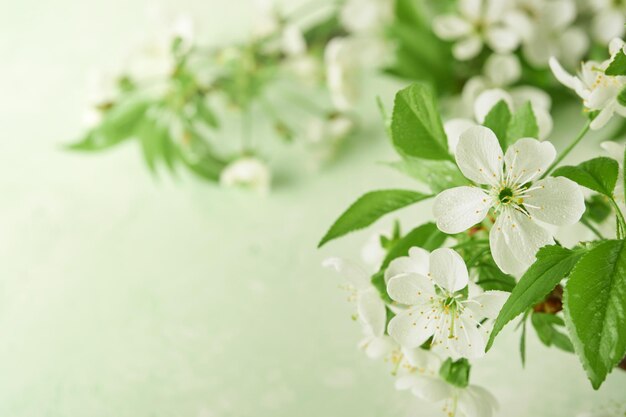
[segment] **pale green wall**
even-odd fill
[[[123,57],[128,37],[135,37],[144,25],[143,12],[148,2],[115,0],[99,1],[4,0],[0,10],[0,417],[220,417],[225,416],[352,417],[438,416],[437,408],[395,391],[385,366],[369,361],[355,349],[360,329],[350,320],[351,308],[337,287],[339,279],[318,265],[326,255],[358,256],[358,243],[368,235],[362,232],[318,252],[314,245],[334,217],[359,194],[372,188],[408,186],[412,184],[375,162],[392,159],[392,152],[382,136],[372,99],[365,102],[363,112],[372,121],[366,133],[352,143],[350,153],[320,173],[297,171],[303,159],[300,150],[282,151],[271,163],[284,167],[283,184],[268,198],[216,188],[183,175],[177,180],[153,180],[144,168],[136,146],[129,145],[96,157],[63,153],[58,145],[79,133],[85,74],[89,68],[112,66]],[[612,375],[598,395],[591,390],[575,358],[542,348],[534,336],[530,336],[527,370],[520,369],[516,337],[505,331],[492,352],[474,370],[474,380],[493,390],[502,402],[501,416],[568,416],[603,399],[624,397],[625,373]],[[251,11],[246,0],[168,0],[171,10],[192,11],[206,39],[229,39],[245,28]],[[427,217],[428,205],[403,211],[403,217],[415,223]],[[393,91],[390,81],[370,87],[388,100]]]

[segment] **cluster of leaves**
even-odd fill
[[[522,360],[525,360],[526,319],[530,318],[533,327],[543,343],[578,355],[594,388],[598,388],[612,369],[626,356],[626,226],[613,195],[618,176],[618,163],[611,158],[598,157],[575,166],[563,166],[555,170],[552,175],[565,177],[597,193],[587,201],[587,211],[582,221],[601,223],[614,211],[617,224],[617,240],[602,239],[592,242],[582,242],[571,250],[558,244],[544,247],[538,252],[536,259],[518,282],[498,269],[489,251],[487,225],[479,224],[467,232],[451,236],[456,241],[455,248],[478,277],[477,284],[485,290],[497,289],[512,292],[495,322],[488,345],[488,350],[504,326],[518,316],[522,315]],[[418,82],[397,93],[390,128],[392,142],[402,160],[394,165],[430,188],[432,193],[467,183],[453,162],[432,88]],[[321,240],[320,245],[351,232],[368,226],[385,214],[430,198],[433,194],[394,189],[370,192],[361,197],[340,216]],[[534,114],[529,104],[520,107],[513,115],[503,101],[492,108],[484,123],[496,133],[504,150],[520,137],[537,137],[538,129]],[[389,249],[380,271],[373,275],[372,281],[386,301],[390,302],[384,283],[384,271],[392,259],[406,254],[412,245],[432,251],[448,242],[448,236],[439,231],[433,223],[425,223],[400,238]]]

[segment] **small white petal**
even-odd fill
[[[497,401],[489,392],[482,388],[474,385],[471,385],[460,392],[458,403],[459,410],[463,413],[465,417],[489,417],[493,416],[494,412],[497,408]]]
[[[488,128],[481,126],[476,126],[468,129],[460,136],[455,155],[456,161],[462,173],[469,179],[478,184],[494,184],[502,177],[503,161],[503,153],[497,138],[495,134]]]
[[[509,93],[501,89],[490,89],[482,92],[476,99],[474,105],[474,112],[476,119],[479,123],[483,123],[487,115],[498,102],[503,101],[509,106],[509,110],[513,110],[513,99]]]
[[[493,203],[491,198],[481,189],[477,187],[471,187],[463,186],[446,190],[440,193],[435,199],[433,206],[433,214],[436,220],[437,226],[440,230],[446,233],[453,234],[459,233],[482,221],[486,216]]]
[[[387,282],[393,277],[402,274],[414,273],[423,275],[427,275],[429,270],[429,252],[419,247],[411,247],[408,256],[399,257],[391,261],[385,272],[385,282]]]
[[[511,29],[504,27],[492,26],[485,32],[486,42],[490,47],[493,50],[497,53],[506,53],[514,51],[520,45],[520,38],[518,34]]]
[[[412,375],[405,375],[407,376],[398,377],[395,382],[395,388],[398,390],[407,390],[411,389],[418,384],[421,377],[420,376]]]
[[[507,149],[505,156],[505,164],[506,176],[511,179],[517,184],[524,184],[530,181],[535,180],[545,173],[547,169],[554,160],[556,156],[556,151],[553,145],[549,141],[541,142],[532,138],[522,138],[517,141]]]
[[[517,276],[521,275],[534,262],[538,249],[554,242],[550,232],[535,223],[526,215],[512,208],[502,210],[490,232],[490,248],[495,262],[503,272]]]
[[[549,136],[552,131],[553,127],[553,121],[549,111],[542,107],[538,107],[533,105],[533,109],[538,127],[538,140],[545,140]]]
[[[615,111],[615,104],[609,104],[601,110],[597,116],[593,120],[590,124],[590,128],[593,130],[598,130],[602,128],[609,122],[613,115]]]
[[[477,35],[471,35],[454,44],[452,49],[452,53],[454,57],[461,61],[469,60],[476,57],[481,51],[483,47],[483,43],[481,37]]]
[[[395,276],[388,281],[387,288],[387,292],[392,299],[403,304],[419,306],[430,303],[430,299],[436,295],[434,286],[428,277],[418,274],[410,273]]]
[[[576,5],[574,1],[570,0],[552,0],[544,2],[543,1],[541,17],[544,24],[549,24],[552,30],[557,33],[561,30],[569,26],[576,19]]]
[[[366,334],[377,337],[383,336],[386,323],[386,313],[385,304],[380,297],[377,289],[371,288],[367,290],[359,292],[357,302],[357,310],[358,316],[366,331]]]
[[[611,141],[605,141],[600,144],[603,149],[608,153],[610,157],[616,160],[621,165],[623,164],[625,149],[626,151],[626,145],[619,143]]]
[[[470,127],[477,125],[473,120],[467,119],[457,118],[455,119],[450,119],[444,123],[444,130],[446,134],[448,141],[448,145],[451,152],[454,153],[459,140],[460,135],[466,130]]]
[[[433,23],[433,30],[438,37],[445,40],[455,40],[466,36],[472,31],[472,25],[467,21],[456,15],[446,14],[434,18]]]
[[[434,372],[438,373],[442,362],[439,356],[431,351],[420,348],[408,349],[403,348],[402,352],[408,363],[413,367],[426,372]]]
[[[484,67],[484,73],[492,82],[495,86],[506,86],[514,83],[520,79],[522,70],[520,62],[517,56],[513,54],[492,54],[486,59]]]
[[[345,277],[345,279],[357,289],[367,289],[371,284],[370,279],[370,275],[366,273],[364,269],[354,262],[337,257],[326,258],[322,263],[322,267],[333,269],[338,273]]]
[[[558,81],[565,86],[577,92],[578,93],[585,89],[580,79],[568,73],[561,65],[555,57],[551,57],[549,61],[549,65],[552,72]]]
[[[388,332],[402,347],[409,348],[415,348],[420,346],[431,337],[435,329],[435,323],[429,315],[427,311],[421,307],[416,307],[404,311],[395,316],[389,323],[388,328]]]
[[[623,37],[625,30],[624,26],[626,22],[624,14],[617,12],[614,9],[610,8],[597,14],[593,19],[591,25],[591,31],[594,38],[596,40],[603,44],[606,44],[614,38]]]
[[[614,37],[610,40],[609,45],[609,54],[612,56],[616,54],[621,50],[624,48],[625,42],[621,39],[618,37]],[[621,16],[621,20],[623,23],[621,25],[623,30],[623,27],[626,22],[626,16],[622,15]]]
[[[374,359],[382,358],[392,351],[395,345],[392,341],[388,336],[378,337],[368,336],[362,340],[359,344],[359,348],[362,349],[369,358]]]
[[[514,106],[516,108],[525,104],[529,101],[533,107],[533,109],[538,108],[542,108],[548,110],[551,108],[551,96],[544,91],[538,88],[530,86],[520,86],[509,90],[512,97]]]
[[[504,304],[509,297],[510,293],[503,291],[498,291],[494,290],[492,291],[487,291],[468,300],[465,304],[466,309],[471,310],[476,320],[479,321],[486,318],[489,319],[495,319],[498,315]]]
[[[412,393],[419,398],[431,402],[437,402],[451,397],[454,392],[454,387],[439,378],[423,376],[418,379],[412,389]]]
[[[532,185],[533,189],[524,200],[525,206],[531,216],[543,222],[559,226],[572,225],[579,221],[585,210],[584,196],[579,185],[568,179],[563,177],[550,177],[539,181]]]
[[[459,291],[467,286],[469,278],[467,268],[463,259],[456,251],[448,248],[440,248],[433,251],[430,256],[430,271],[431,277],[438,286],[450,292],[454,292]]]

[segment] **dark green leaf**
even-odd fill
[[[371,277],[371,282],[373,286],[377,289],[381,297],[386,303],[391,304],[393,301],[389,296],[387,292],[385,279],[384,278],[384,271],[381,270],[375,274]]]
[[[561,349],[569,352],[573,352],[573,347],[568,337],[556,329],[557,326],[563,327],[564,323],[562,319],[556,315],[544,313],[536,312],[532,314],[531,321],[541,342],[548,347],[553,345]]]
[[[494,324],[486,349],[490,349],[496,337],[505,325],[514,318],[523,313],[542,300],[552,291],[561,280],[567,276],[585,251],[581,249],[571,250],[554,245],[543,247],[538,251],[536,260],[529,268],[515,287],[499,314]]]
[[[515,278],[501,271],[496,265],[484,263],[478,265],[476,269],[478,273],[478,281],[475,283],[480,286],[484,291],[497,290],[511,292],[516,284]]]
[[[612,210],[610,205],[606,198],[600,195],[595,194],[585,201],[586,209],[584,215],[587,218],[598,224],[603,223],[608,217],[611,214]]]
[[[428,186],[433,193],[438,193],[444,190],[458,186],[468,184],[468,181],[460,172],[456,164],[449,161],[419,159],[410,157],[406,157],[399,161],[388,163],[391,167],[415,179]]]
[[[431,251],[442,246],[448,236],[441,232],[434,223],[426,223],[414,229],[402,238],[397,241],[389,250],[382,264],[381,270],[385,270],[392,260],[402,256],[407,256],[410,248],[416,246]]]
[[[441,365],[439,373],[442,379],[452,385],[463,389],[469,385],[469,376],[471,367],[468,360],[464,358],[454,361],[450,357]]]
[[[534,138],[538,138],[539,132],[537,121],[530,102],[526,102],[526,104],[522,106],[512,115],[507,131],[507,144],[512,144],[519,139],[527,137]]]
[[[621,106],[626,106],[626,88],[623,88],[620,92],[617,97],[617,100]]]
[[[434,93],[428,85],[420,83],[416,83],[398,92],[395,99],[391,124],[392,140],[397,150],[401,155],[417,157],[424,159],[445,160],[450,160],[451,157],[448,152],[447,139],[443,127]]]
[[[605,75],[616,76],[622,76],[626,75],[626,56],[621,49],[615,56],[605,71]]]
[[[386,214],[399,209],[431,197],[432,196],[409,190],[390,189],[392,190],[382,190],[370,192],[363,195],[344,212],[335,222],[321,240],[318,247],[320,247],[329,241],[335,239],[353,231],[367,227],[381,217]]]
[[[485,118],[483,125],[491,129],[496,135],[503,150],[506,150],[508,146],[507,137],[508,127],[512,116],[508,105],[504,100],[500,100],[490,111]]]
[[[564,292],[564,309],[566,322],[575,350],[581,361],[594,388],[598,389],[608,374],[626,356],[626,246],[624,240],[611,240],[600,243],[583,256],[573,269]]]
[[[525,314],[521,320],[522,331],[520,339],[520,355],[521,359],[522,367],[525,367],[526,357],[526,336],[527,330],[526,323],[527,315]]]
[[[576,166],[563,166],[554,171],[553,176],[563,176],[583,186],[612,198],[618,174],[618,163],[611,158],[605,157],[599,157],[584,162]]]

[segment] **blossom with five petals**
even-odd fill
[[[461,186],[443,191],[435,199],[433,209],[438,228],[446,233],[457,234],[484,220],[492,208],[496,217],[495,223],[491,229],[489,237],[492,256],[500,269],[506,273],[520,275],[534,262],[537,251],[543,246],[554,243],[552,233],[537,221],[558,226],[574,224],[580,219],[585,209],[583,194],[578,185],[563,177],[551,177],[540,179],[555,158],[556,150],[550,142],[543,142],[530,138],[522,138],[508,148],[504,155],[496,136],[490,129],[482,126],[468,128],[461,136],[454,155],[462,174],[478,186]]]

